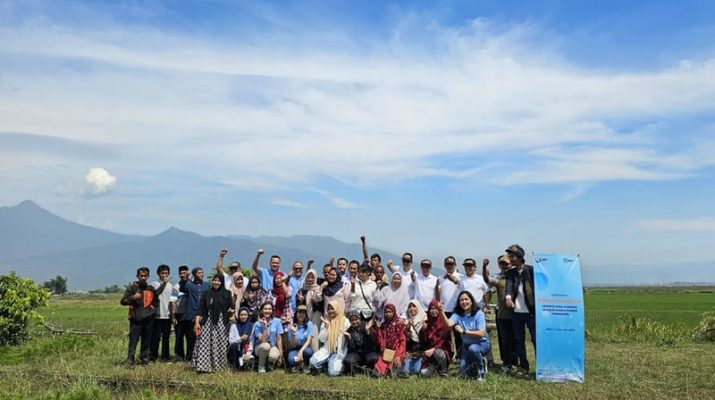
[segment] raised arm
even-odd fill
[[[263,249],[258,249],[255,257],[253,261],[252,266],[253,271],[257,274],[259,273],[259,260],[264,251]]]
[[[489,283],[490,281],[490,274],[488,269],[489,261],[486,257],[483,261],[483,268],[482,272],[483,278],[486,283]]]
[[[361,242],[362,252],[363,252],[364,260],[369,261],[369,255],[368,248],[366,242],[366,236],[364,235],[363,234],[360,238]]]
[[[392,260],[391,259],[387,261],[387,266],[389,270],[393,273],[395,273],[398,269],[398,267],[394,266],[394,264]]]
[[[223,264],[225,255],[229,252],[225,248],[220,251],[217,261],[216,266],[218,274],[223,275],[224,275],[223,268]]]

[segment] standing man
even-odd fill
[[[224,274],[224,285],[225,289],[230,291],[233,285],[233,275],[239,271],[241,267],[240,261],[232,261],[229,265],[229,274]],[[223,271],[223,264],[225,256],[229,251],[226,249],[222,249],[217,260],[216,267],[217,271]],[[248,278],[244,277],[243,279],[244,283],[244,288],[248,287]]]
[[[161,361],[165,362],[169,361],[170,353],[169,339],[171,331],[171,322],[170,305],[173,287],[169,280],[170,272],[170,268],[167,264],[162,264],[157,267],[158,281],[151,283],[159,300],[158,312],[153,321],[151,345],[151,358],[153,362],[159,359],[159,346],[161,342]]]
[[[429,309],[429,304],[433,299],[437,299],[439,294],[437,290],[438,284],[438,278],[431,274],[432,262],[428,259],[423,259],[420,263],[421,272],[418,274],[413,271],[411,275],[411,278],[414,284],[414,294],[413,298],[419,301],[425,311]]]
[[[348,264],[349,264],[347,259],[343,257],[339,257],[337,261],[337,267],[340,272],[341,277],[345,278],[347,276],[346,272],[348,268]],[[349,276],[348,279],[349,281]]]
[[[466,258],[463,263],[463,266],[465,270],[465,275],[462,275],[457,281],[457,277],[453,274],[444,276],[450,279],[453,283],[458,285],[458,291],[469,291],[473,296],[475,300],[483,310],[486,306],[484,302],[484,295],[488,292],[488,287],[482,276],[476,273],[477,268],[475,259],[470,258]],[[484,263],[488,264],[488,259],[484,259]]]
[[[497,260],[500,271],[496,276],[491,277],[487,265],[483,266],[483,279],[496,289],[497,297],[496,325],[497,329],[500,355],[502,362],[502,370],[505,372],[512,372],[516,365],[516,359],[514,351],[514,339],[512,323],[513,310],[506,306],[506,274],[512,268],[506,255],[501,255]]]
[[[447,256],[443,262],[445,274],[438,279],[438,298],[443,306],[444,313],[450,319],[457,304],[458,298],[460,292],[459,288],[459,284],[465,276],[457,271],[456,257],[452,256]],[[455,348],[455,352],[456,358],[460,358],[461,354],[462,340],[462,336],[453,332],[453,341]]]
[[[366,236],[364,234],[360,237],[362,248],[363,255],[365,261],[369,261],[371,269],[374,271],[376,267],[381,266],[381,257],[379,253],[375,253],[368,257],[369,251],[368,253],[368,248],[366,242]]]
[[[526,328],[529,329],[534,352],[536,339],[535,320],[534,281],[534,273],[532,265],[526,265],[524,257],[525,253],[521,246],[515,244],[508,247],[505,251],[513,268],[506,273],[506,288],[505,303],[508,308],[513,309],[512,322],[514,337],[515,351],[519,359],[520,369],[518,373],[529,375],[529,364],[526,355],[525,336]]]
[[[402,256],[401,263],[402,261],[402,272],[401,270],[403,276],[409,276],[413,272],[412,268],[413,256],[411,252],[405,252]],[[388,260],[387,266],[393,274],[398,271],[398,267],[394,266],[391,260]]]
[[[290,289],[291,287],[290,302],[291,309],[295,315],[297,304],[296,299],[298,294],[302,288],[305,280],[305,276],[303,273],[304,267],[301,261],[295,261],[292,267],[292,271],[288,278],[288,282]],[[314,261],[311,257],[307,263],[307,268],[310,269]]]
[[[173,286],[172,295],[170,305],[171,320],[175,331],[175,345],[174,347],[175,361],[185,361],[185,350],[184,343],[186,338],[183,327],[181,323],[185,307],[186,301],[185,294],[180,291],[180,286],[188,280],[189,274],[189,268],[185,265],[179,266],[179,282]]]
[[[183,331],[186,336],[187,347],[186,352],[186,359],[191,362],[196,340],[196,335],[194,331],[194,327],[195,317],[199,309],[201,297],[210,287],[208,283],[203,280],[204,276],[204,270],[200,267],[195,267],[192,271],[192,280],[189,280],[180,282],[180,291],[184,293],[186,298],[185,310],[182,316],[182,325]]]
[[[281,258],[277,255],[272,255],[269,262],[270,268],[268,269],[259,267],[259,259],[264,253],[264,249],[259,249],[254,259],[252,266],[253,271],[259,276],[260,280],[261,286],[266,292],[270,292],[273,288],[274,274],[280,270]]]
[[[152,324],[156,309],[158,305],[158,301],[153,287],[147,283],[151,271],[146,267],[143,266],[138,268],[136,274],[137,280],[127,287],[123,296],[120,301],[120,305],[129,306],[128,312],[129,328],[129,341],[126,364],[128,368],[133,368],[135,364],[135,356],[136,346],[141,338],[140,355],[140,361],[143,365],[151,363],[150,345]]]

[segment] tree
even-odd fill
[[[27,327],[30,320],[39,323],[45,322],[43,318],[35,309],[43,306],[47,306],[50,292],[46,289],[37,285],[33,280],[17,276],[14,271],[8,275],[0,275],[0,346],[19,343],[27,339]]]
[[[43,287],[48,289],[54,294],[63,294],[67,292],[67,278],[59,275],[49,281],[43,283]]]

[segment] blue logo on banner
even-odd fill
[[[570,255],[534,254],[534,261],[536,312],[536,359],[537,363],[536,380],[556,382],[574,381],[583,383],[585,376],[585,350],[584,308],[579,257]]]

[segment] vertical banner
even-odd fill
[[[536,380],[555,382],[575,381],[583,383],[585,376],[585,334],[583,293],[579,257],[559,254],[534,254],[534,270],[536,309]]]

